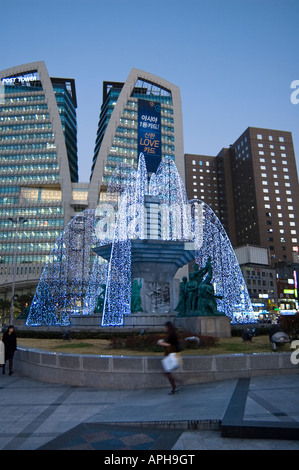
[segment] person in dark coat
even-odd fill
[[[17,343],[16,336],[13,325],[10,325],[5,333],[4,333],[2,341],[3,341],[5,349],[5,363],[3,367],[3,374],[5,374],[5,367],[6,361],[9,361],[9,375],[12,375],[13,371],[12,372],[14,354],[17,348]]]

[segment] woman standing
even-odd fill
[[[5,362],[3,368],[3,374],[5,374],[5,364],[8,359],[9,362],[9,375],[12,375],[13,371],[12,372],[13,360],[14,354],[17,348],[17,343],[16,336],[13,325],[8,326],[8,330],[4,333],[3,337],[3,341],[5,348]]]
[[[173,324],[170,321],[165,324],[165,330],[167,334],[167,337],[165,341],[164,340],[160,340],[158,344],[165,347],[166,348],[165,353],[166,357],[167,356],[172,353],[178,353],[180,350],[179,343],[175,328]],[[169,393],[169,395],[174,395],[172,394],[178,393],[178,389],[176,387],[175,379],[170,371],[165,371],[165,375],[168,379],[172,387],[172,389]]]

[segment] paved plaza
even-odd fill
[[[151,389],[132,391],[110,391],[91,388],[42,383],[14,373],[12,376],[0,375],[1,422],[0,439],[0,450],[33,450],[37,449],[52,450],[171,450],[254,450],[258,449],[291,450],[299,450],[299,374],[229,380],[181,387],[178,394],[169,397],[167,388]]]

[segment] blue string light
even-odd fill
[[[170,157],[164,158],[155,174],[148,178],[143,154],[140,154],[137,170],[128,165],[121,164],[112,175],[104,201],[99,204],[96,210],[86,210],[72,220],[54,246],[44,270],[34,297],[26,325],[70,325],[72,314],[93,315],[103,283],[106,287],[101,326],[122,325],[124,315],[131,314],[131,240],[146,238],[144,223],[146,217],[145,196],[149,195],[159,199],[159,208],[161,219],[161,240],[192,242],[195,250],[195,261],[202,267],[210,256],[213,270],[213,283],[217,294],[222,295],[223,300],[217,300],[218,310],[224,312],[234,322],[253,322],[254,314],[247,288],[231,243],[221,223],[211,208],[202,201],[196,199],[188,201],[185,188],[174,162]],[[110,246],[110,258],[106,259],[95,255],[92,248]]]

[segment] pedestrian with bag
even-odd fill
[[[165,325],[165,329],[167,336],[165,340],[159,340],[158,342],[159,346],[165,347],[165,358],[162,359],[162,364],[164,371],[165,375],[169,381],[173,389],[169,392],[169,395],[173,395],[179,392],[176,386],[175,380],[171,372],[176,369],[180,366],[180,362],[178,354],[180,352],[180,348],[177,334],[174,326],[172,322],[168,321]]]
[[[3,370],[3,374],[5,374],[5,367],[6,361],[9,361],[9,375],[12,375],[13,371],[12,372],[14,354],[17,348],[17,343],[16,336],[13,325],[10,325],[5,333],[4,333],[2,341],[3,341],[5,348],[5,354]]]

